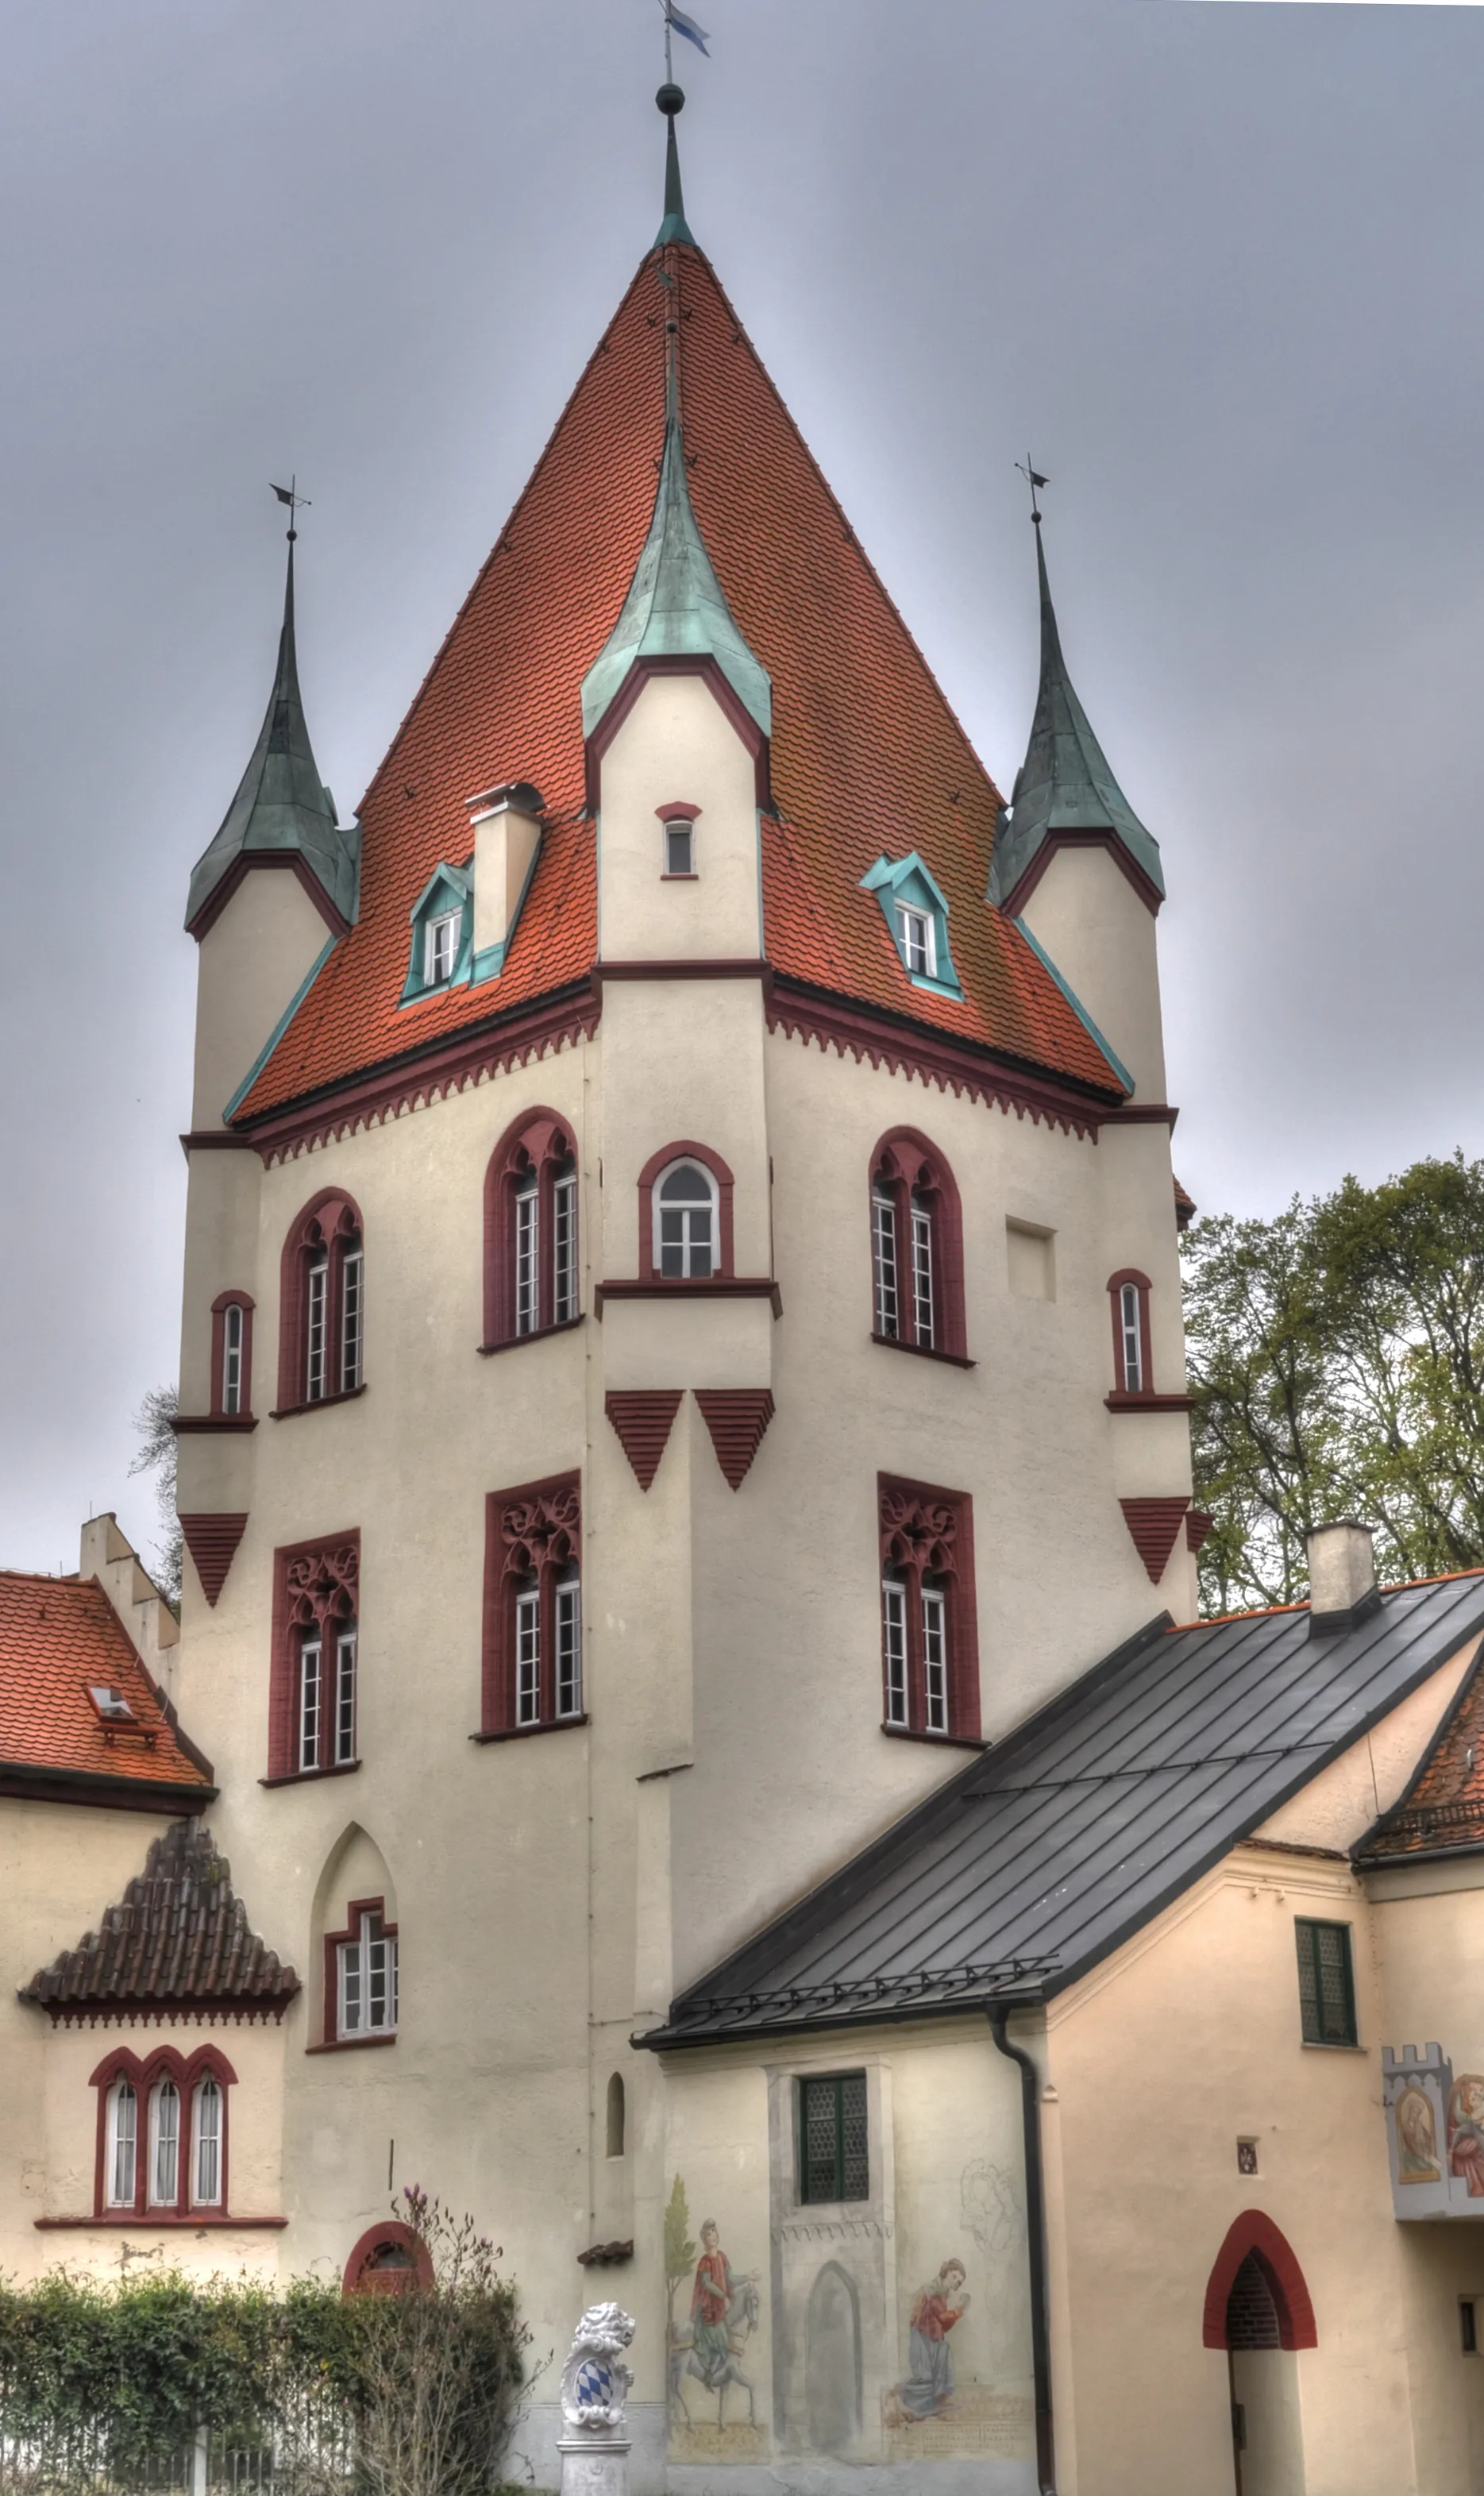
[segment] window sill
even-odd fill
[[[1115,1412],[1188,1412],[1193,1408],[1195,1398],[1189,1393],[1161,1393],[1151,1390],[1135,1392],[1125,1390],[1114,1390],[1104,1397],[1106,1408]]]
[[[986,1752],[993,1745],[985,1738],[895,1726],[883,1722],[881,1731],[890,1738],[923,1744],[938,1748],[958,1748],[979,1753]]]
[[[283,2230],[290,2224],[286,2216],[253,2216],[235,2217],[212,2210],[181,2215],[179,2213],[147,2211],[112,2211],[93,2215],[39,2217],[32,2224],[40,2231],[71,2231],[96,2229],[161,2228],[169,2230]]]
[[[350,1762],[340,1763],[318,1768],[286,1772],[258,1779],[260,1786],[268,1790],[294,1784],[303,1784],[357,1772],[361,1763],[357,1759]]]
[[[582,1325],[585,1312],[579,1312],[575,1317],[539,1328],[527,1333],[510,1336],[494,1342],[487,1342],[477,1347],[480,1357],[489,1357],[526,1346],[573,1329]]]
[[[356,1399],[365,1393],[365,1382],[354,1388],[341,1390],[311,1402],[305,1402],[271,1411],[267,1417],[276,1421],[319,1411]]]
[[[660,879],[665,882],[699,881],[698,871],[690,871],[663,872]]]
[[[1358,2042],[1344,2043],[1310,2040],[1301,2040],[1301,2049],[1305,2051],[1314,2051],[1325,2054],[1334,2053],[1345,2053],[1365,2056],[1369,2050]]]
[[[909,1342],[901,1338],[889,1337],[874,1331],[870,1339],[882,1347],[969,1369],[977,1365],[972,1357],[933,1347]]]
[[[545,1721],[535,1724],[497,1730],[477,1732],[467,1738],[477,1745],[489,1745],[525,1739],[588,1726],[590,1716],[584,1712],[579,1715]]]
[[[394,2045],[397,2042],[398,2031],[376,2032],[365,2036],[330,2040],[307,2046],[304,2050],[307,2055],[321,2055],[343,2052],[356,2052],[373,2048]]]
[[[174,1435],[230,1432],[250,1432],[258,1426],[258,1418],[251,1415],[229,1416],[217,1415],[189,1416],[177,1415],[170,1420],[170,1427]]]
[[[781,1291],[777,1281],[766,1277],[713,1276],[705,1279],[650,1277],[640,1280],[608,1281],[598,1285],[595,1295],[595,1309],[601,1321],[605,1299],[654,1299],[693,1297],[732,1298],[770,1297],[775,1318],[782,1316]]]

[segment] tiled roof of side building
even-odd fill
[[[43,1793],[63,1784],[84,1798],[94,1780],[101,1799],[113,1787],[147,1789],[172,1789],[157,1805],[162,1811],[180,1810],[188,1794],[199,1797],[198,1809],[214,1794],[208,1768],[181,1732],[97,1581],[0,1571],[0,1791]],[[118,1689],[130,1712],[110,1724],[88,1694]]]
[[[1174,1629],[1162,1616],[943,1787],[886,1835],[675,2000],[666,2025],[637,2041],[664,2047],[961,2010],[992,2001],[1046,1999],[1073,1982],[1164,1908],[1484,1628],[1484,1572],[1388,1592],[1369,1618],[1340,1635],[1312,1638],[1307,1606]]]
[[[1484,1658],[1481,1654],[1462,1686],[1441,1727],[1399,1802],[1380,1819],[1355,1849],[1356,1860],[1369,1865],[1484,1850]]]
[[[676,246],[642,263],[363,800],[359,920],[334,949],[233,1116],[244,1122],[583,980],[597,952],[595,839],[586,796],[580,687],[621,611],[652,520],[665,426],[665,319],[678,316],[679,403],[695,516],[739,628],[773,680],[772,794],[783,819],[764,843],[764,940],[775,972],[923,1023],[1116,1100],[1123,1087],[1086,1027],[1014,924],[984,900],[1000,797],[815,463],[702,254]],[[470,796],[515,780],[535,783],[548,809],[541,857],[497,986],[458,987],[402,1009],[412,908],[439,862],[468,855]],[[921,854],[945,892],[962,998],[912,987],[879,905],[859,881],[880,855]]]
[[[72,2014],[106,2015],[109,2006],[134,2010],[172,2007],[182,2012],[215,2009],[238,2017],[278,2016],[299,1989],[297,1977],[250,1928],[245,1906],[232,1889],[229,1865],[206,1828],[197,1821],[178,1821],[151,1843],[143,1871],[127,1884],[123,1898],[106,1909],[97,1928],[35,1975],[20,1996],[63,2019]]]

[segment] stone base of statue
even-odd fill
[[[557,2449],[561,2456],[561,2496],[628,2496],[631,2442],[628,2438],[582,2433],[560,2438]]]

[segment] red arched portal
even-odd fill
[[[415,2288],[427,2288],[433,2284],[433,2266],[426,2245],[407,2224],[389,2220],[366,2231],[353,2248],[343,2274],[343,2293],[404,2293]]]
[[[1227,2301],[1238,2272],[1249,2256],[1254,2260],[1270,2288],[1278,2317],[1281,2348],[1291,2351],[1317,2346],[1317,2333],[1312,2302],[1298,2261],[1283,2232],[1263,2212],[1248,2209],[1233,2222],[1219,2252],[1208,2282],[1203,2310],[1203,2345],[1210,2349],[1227,2349]]]

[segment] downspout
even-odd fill
[[[1007,2009],[988,2008],[987,2016],[994,2044],[1001,2053],[1020,2067],[1021,2080],[1037,2478],[1040,2496],[1056,2496],[1043,2178],[1039,2108],[1040,2076],[1030,2054],[1007,2040]]]

